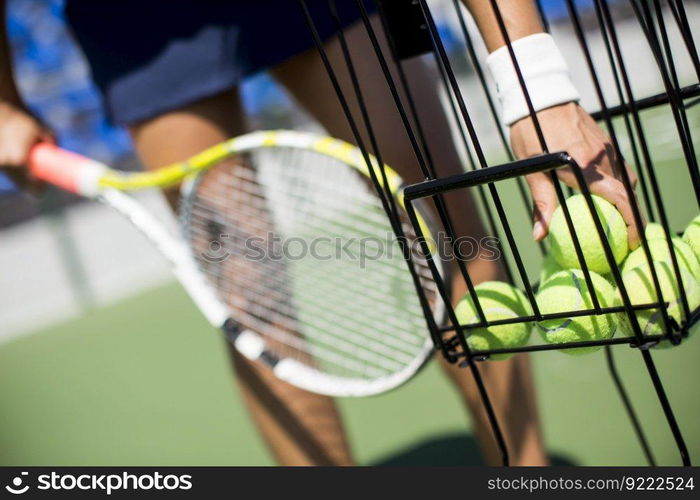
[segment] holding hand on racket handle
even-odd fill
[[[25,167],[27,163],[29,151],[32,146],[40,142],[54,142],[51,132],[35,117],[21,105],[8,100],[3,100],[0,95],[0,168],[5,168],[5,173],[9,175],[17,185],[34,191],[34,184],[31,179],[27,177]]]
[[[15,83],[11,60],[10,46],[6,35],[4,25],[6,17],[5,0],[0,0],[0,18],[3,23],[0,33],[0,165],[20,186],[28,186],[24,168],[27,164],[29,150],[35,144],[41,141],[48,141],[53,142],[52,134],[24,105]]]
[[[3,99],[0,103],[0,166],[15,169],[22,169],[27,163],[28,151],[35,143],[50,140],[51,134],[36,118],[20,105],[12,103]]]

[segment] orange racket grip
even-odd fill
[[[100,163],[76,153],[64,150],[52,144],[46,143],[39,143],[30,150],[28,165],[29,171],[37,178],[70,192],[86,196],[94,195],[97,191],[97,183],[100,176],[105,171],[106,167]]]

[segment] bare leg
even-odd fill
[[[534,392],[527,355],[518,355],[510,360],[484,363],[480,367],[506,438],[513,465],[538,465],[547,463],[538,423]],[[409,182],[419,182],[423,177],[397,110],[363,26],[359,24],[345,31],[365,100],[384,161],[393,167]],[[313,49],[277,67],[273,72],[292,94],[332,135],[354,143],[355,141],[320,58]],[[421,122],[428,133],[429,147],[440,176],[463,171],[435,88],[438,75],[423,60],[415,59],[404,65],[416,99]],[[465,402],[472,412],[479,441],[486,460],[490,464],[500,464],[500,456],[490,429],[476,386],[467,370],[444,364],[447,372],[460,391]],[[457,235],[479,237],[486,235],[471,198],[462,192],[447,196],[448,209],[454,220]],[[365,132],[338,41],[328,41],[326,48],[360,129]],[[504,278],[498,262],[476,259],[468,263],[469,272],[476,282]],[[453,291],[454,297],[461,297],[465,289],[464,281],[458,278]],[[363,142],[369,147],[366,134]]]
[[[349,447],[343,431],[338,412],[332,399],[299,389],[277,379],[270,371],[247,360],[230,347],[233,364],[244,399],[257,425],[278,462],[285,465],[348,465],[352,463]],[[139,155],[146,166],[152,168],[181,160],[228,138],[245,132],[245,125],[238,95],[234,91],[207,99],[134,126],[130,130]]]

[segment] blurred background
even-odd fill
[[[38,201],[20,193],[0,174],[0,402],[0,465],[259,465],[273,464],[245,411],[231,375],[222,339],[207,325],[168,272],[167,266],[132,227],[107,209],[51,192]],[[61,0],[8,0],[8,23],[20,86],[27,102],[56,132],[61,145],[124,169],[138,169],[127,134],[108,122],[84,61],[64,25]],[[357,459],[364,464],[481,464],[467,415],[434,362],[412,382],[389,394],[361,400],[342,400],[341,405]],[[532,355],[539,394],[546,442],[557,464],[622,465],[644,464],[644,459],[610,379],[602,351],[581,358],[552,351]],[[693,459],[700,460],[700,363],[700,340],[695,338],[676,348],[653,353]],[[652,151],[668,206],[672,229],[679,232],[698,213],[669,110],[652,109],[642,114],[654,143]],[[680,460],[638,352],[620,345],[614,353],[660,464],[678,464]],[[266,74],[248,79],[242,90],[253,128],[317,128]],[[626,0],[611,2],[626,63],[633,71],[633,89],[638,97],[663,92],[662,80]],[[465,51],[464,38],[451,0],[429,1],[473,117],[488,116],[487,104]],[[572,61],[581,60],[563,0],[541,1],[558,44]],[[491,164],[506,159],[491,119],[476,120]],[[571,65],[587,110],[597,109],[592,85],[584,66]],[[520,242],[529,239],[529,218],[516,196],[502,196],[516,219],[522,214]],[[523,252],[533,280],[538,276],[540,259],[534,244]],[[692,28],[700,26],[700,2],[684,1]],[[696,81],[691,65],[681,57],[678,68],[681,84]],[[603,44],[591,21],[591,50],[604,61]],[[700,130],[700,105],[687,110],[693,132]],[[679,35],[671,29],[671,44],[681,55],[685,50]],[[585,22],[593,1],[578,0]],[[486,52],[475,35],[475,48],[482,57]]]

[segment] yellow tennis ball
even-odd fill
[[[683,239],[691,248],[697,257],[700,259],[700,215],[697,215],[691,222],[687,227],[683,235]]]
[[[689,246],[679,238],[671,239],[677,261],[680,267],[684,268],[692,274],[696,279],[700,279],[700,262]],[[653,261],[667,262],[672,267],[673,266],[667,240],[663,239],[648,240],[649,248]],[[648,264],[644,250],[641,246],[629,254],[622,267],[622,272],[625,273],[644,264]]]
[[[478,284],[475,288],[478,299],[487,321],[493,321],[528,316],[532,314],[530,303],[522,292],[508,283],[493,281]],[[481,351],[496,349],[519,347],[525,344],[529,338],[532,327],[531,322],[522,322],[465,330],[470,349]],[[454,309],[458,320],[461,325],[468,325],[481,322],[480,318],[471,296],[468,292],[460,301]],[[490,358],[496,360],[508,359],[513,354],[497,354]]]
[[[568,269],[556,273],[549,278],[536,296],[537,304],[542,314],[566,313],[592,309],[593,303],[583,271],[576,269]],[[540,321],[537,326],[545,342],[552,344],[608,339],[614,335],[618,324],[618,315],[614,313],[610,314],[575,316]],[[612,285],[597,273],[591,272],[590,275],[597,298],[601,307],[612,307],[616,305],[616,292]],[[582,354],[598,350],[601,346],[591,346],[561,350],[568,354]]]
[[[599,235],[585,199],[583,195],[576,195],[569,198],[566,202],[587,266],[590,270],[600,274],[606,274],[612,271],[607,261]],[[627,227],[621,215],[611,203],[597,196],[592,196],[593,203],[612,251],[616,264],[622,262],[628,252]],[[550,222],[549,237],[552,253],[561,267],[565,269],[573,268],[580,270],[581,266],[577,257],[573,240],[567,226],[563,210],[560,205],[555,211]]]
[[[623,281],[632,305],[643,305],[655,303],[659,300],[657,296],[649,264],[643,264],[623,274]],[[661,261],[653,263],[659,282],[662,300],[669,303],[667,310],[668,315],[673,318],[680,324],[684,317],[684,311],[680,296],[680,290],[673,267],[669,262]],[[636,316],[643,334],[648,335],[656,335],[665,334],[666,330],[662,314],[659,308],[636,311]],[[700,305],[700,283],[685,269],[680,269],[681,278],[691,312]],[[626,334],[632,335],[633,331],[627,316],[623,314],[624,319],[621,325]]]
[[[558,263],[552,254],[550,252],[544,259],[542,263],[541,270],[539,277],[539,287],[542,288],[543,284],[553,275],[558,272],[562,270],[561,266]]]
[[[647,223],[645,230],[645,235],[647,240],[666,239],[666,234],[664,230],[662,225],[658,223]]]

